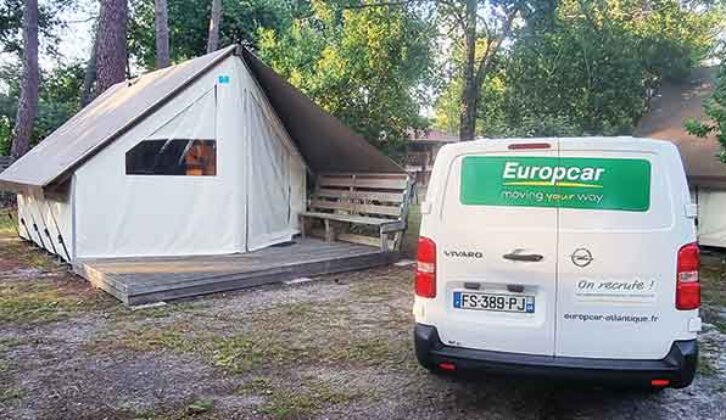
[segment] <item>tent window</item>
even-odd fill
[[[126,153],[126,175],[171,175],[194,176],[216,176],[216,140],[199,140],[175,139],[173,140],[144,140]]]

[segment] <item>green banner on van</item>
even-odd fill
[[[647,160],[639,159],[574,158],[541,157],[503,157],[470,156],[464,158],[462,164],[460,200],[463,205],[478,205],[544,207],[634,211],[648,211],[650,203],[651,164]]]

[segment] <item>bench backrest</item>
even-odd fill
[[[316,188],[312,195],[309,205],[311,211],[330,212],[390,219],[395,220],[405,220],[413,187],[413,180],[406,174],[326,174],[318,177]]]

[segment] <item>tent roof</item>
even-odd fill
[[[280,77],[247,50],[234,46],[114,85],[75,115],[12,165],[0,174],[0,188],[17,189],[24,186],[43,187],[61,183],[81,164],[170,100],[185,88],[227,57],[239,52],[268,98],[311,169],[316,172],[403,172],[399,166],[343,124],[320,108]]]
[[[139,121],[157,109],[207,70],[233,53],[235,47],[229,47],[217,52],[116,84],[103,93],[8,168],[0,174],[0,187],[10,187],[27,186],[44,187],[62,178],[78,165],[135,125]]]
[[[652,100],[649,112],[640,120],[634,132],[636,136],[672,141],[679,148],[690,185],[722,189],[726,187],[726,165],[719,160],[717,156],[721,147],[714,135],[702,139],[688,134],[683,126],[686,121],[693,118],[700,120],[706,119],[703,107],[704,100],[714,92],[717,67],[695,69],[688,79],[679,83],[665,83],[657,96]]]

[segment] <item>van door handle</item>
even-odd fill
[[[517,261],[534,262],[538,262],[542,260],[543,256],[539,254],[523,254],[516,252],[506,254],[502,257],[509,260]]]

